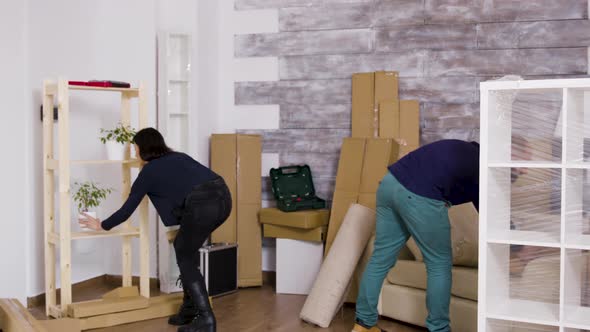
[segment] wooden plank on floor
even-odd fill
[[[137,286],[132,286],[130,287],[120,287],[108,292],[101,297],[104,299],[117,299],[131,297],[135,297],[139,296],[139,290]]]
[[[81,318],[108,314],[134,310],[147,308],[149,305],[149,301],[146,297],[136,296],[135,297],[117,298],[110,298],[98,300],[74,303],[68,306],[68,317]]]
[[[62,319],[39,320],[40,325],[44,327],[47,332],[81,332],[81,325],[79,319],[67,318],[60,318]]]
[[[0,299],[0,330],[7,332],[45,332],[45,330],[31,314],[26,309],[17,299]]]
[[[170,316],[176,313],[182,301],[182,293],[174,294],[154,297],[149,299],[149,306],[143,309],[121,312],[97,316],[81,319],[82,330],[87,330],[92,329],[103,328],[141,321]]]

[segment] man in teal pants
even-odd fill
[[[423,255],[427,271],[427,293],[426,304],[429,313],[425,324],[430,332],[451,332],[449,314],[451,287],[452,249],[448,208],[452,205],[456,205],[472,201],[478,208],[479,178],[479,143],[456,140],[442,140],[422,147],[412,152],[389,167],[389,171],[382,180],[377,193],[377,207],[376,236],[374,244],[374,251],[363,275],[356,304],[356,322],[353,332],[382,331],[376,326],[378,318],[377,304],[384,279],[391,268],[395,265],[398,254],[410,236],[414,238]]]

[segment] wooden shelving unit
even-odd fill
[[[590,136],[590,79],[567,79],[563,80],[499,81],[481,83],[481,129],[480,208],[478,332],[543,331],[568,332],[590,330],[590,308],[588,304],[590,232],[590,150],[586,138]],[[526,264],[522,273],[515,273],[512,267],[523,262],[517,257],[515,245],[539,252]],[[517,180],[511,175],[524,169],[528,171]],[[520,218],[520,227],[510,226]],[[528,143],[519,143],[519,136],[525,138]]]
[[[128,197],[131,186],[131,168],[142,166],[137,160],[130,159],[130,153],[127,149],[124,161],[92,160],[72,160],[70,156],[70,117],[69,96],[71,89],[92,92],[99,91],[121,94],[121,123],[129,126],[131,122],[131,99],[138,98],[138,121],[140,129],[147,127],[147,102],[145,89],[142,83],[136,88],[105,88],[68,85],[68,81],[62,78],[57,82],[45,81],[43,87],[43,113],[44,207],[44,227],[46,315],[57,318],[66,316],[69,306],[72,302],[71,257],[71,244],[73,240],[78,240],[114,237],[122,237],[122,287],[132,286],[132,238],[139,237],[140,282],[139,289],[141,296],[149,298],[149,253],[148,202],[146,197],[139,206],[139,225],[135,228],[129,220],[112,232],[71,232],[72,217],[71,213],[70,170],[71,166],[122,166],[122,200]],[[54,196],[56,185],[54,178],[57,174],[57,187],[59,194],[59,211],[58,230],[55,226],[55,207]],[[58,305],[56,287],[56,260],[59,255],[61,292]],[[52,111],[56,100],[58,107],[57,142],[54,142],[54,123]],[[58,155],[54,156],[54,145],[58,146]]]

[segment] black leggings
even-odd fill
[[[180,209],[176,213],[180,220],[180,228],[174,241],[174,245],[177,262],[182,278],[183,284],[187,284],[197,281],[200,283],[204,282],[203,278],[198,270],[199,262],[199,249],[208,238],[212,232],[216,229],[229,217],[232,207],[232,202],[231,195],[228,188],[223,179],[220,177],[213,180],[194,187],[190,194],[185,199],[184,206]]]

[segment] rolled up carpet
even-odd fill
[[[346,214],[330,250],[321,267],[320,271],[301,311],[300,318],[305,321],[325,328],[329,327],[330,323],[343,302],[346,291],[360,258],[375,228],[375,211],[358,204],[352,204]]]

